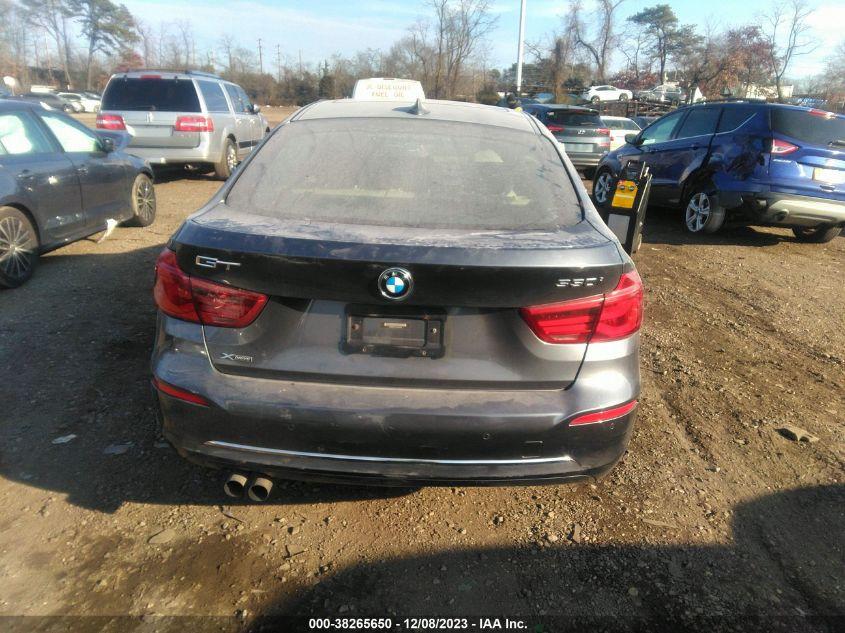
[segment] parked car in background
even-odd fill
[[[596,204],[608,205],[614,180],[631,160],[649,164],[652,175],[651,200],[655,203],[683,208],[686,229],[693,233],[714,233],[727,221],[749,224],[790,227],[798,240],[810,242],[827,242],[839,235],[845,222],[845,116],[819,110],[760,102],[731,102],[686,106],[664,116],[638,134],[629,136],[627,144],[606,156],[598,168],[593,188]]]
[[[0,98],[7,98],[12,96],[12,95],[11,91],[7,88],[1,85],[0,86]]]
[[[53,93],[45,93],[29,92],[21,95],[19,98],[28,101],[43,104],[55,110],[63,111],[69,113],[80,111],[80,106],[76,106],[71,102]]]
[[[63,113],[23,100],[1,100],[0,105],[0,287],[17,287],[31,276],[41,254],[103,230],[110,220],[146,227],[155,220],[156,205],[151,170],[141,159],[124,153],[121,148],[129,138],[124,135],[99,135]]]
[[[669,103],[677,105],[685,102],[687,98],[687,94],[680,86],[673,84],[661,84],[646,90],[637,91],[636,98],[641,101],[664,103]]]
[[[134,71],[112,75],[104,92],[97,127],[103,130],[128,130],[133,137],[128,150],[155,165],[190,165],[213,170],[218,178],[227,179],[240,161],[246,157],[270,131],[268,122],[240,86],[211,74],[198,72]]]
[[[640,389],[638,332],[642,316],[642,284],[630,259],[581,191],[578,178],[549,131],[525,114],[477,103],[342,100],[311,103],[280,126],[206,205],[184,222],[158,258],[154,294],[159,310],[152,368],[165,436],[184,458],[231,471],[225,492],[265,501],[272,485],[271,477],[400,485],[574,481],[605,474],[626,450]]]
[[[642,129],[636,122],[631,119],[626,117],[608,116],[601,116],[601,120],[604,126],[610,130],[610,136],[611,140],[610,147],[611,151],[625,144],[625,136],[629,134],[638,132]]]
[[[610,85],[602,85],[598,86],[591,86],[579,95],[583,99],[595,103],[602,101],[626,101],[633,98],[633,94],[630,90],[620,89]]]
[[[532,104],[524,107],[524,111],[535,117],[545,125],[558,141],[564,144],[565,151],[576,168],[584,170],[589,174],[610,149],[610,131],[602,122],[597,110],[583,107],[555,104]]]
[[[79,104],[81,112],[95,112],[99,111],[100,105],[100,99],[92,97],[85,93],[59,92],[58,96],[69,101],[73,104]]]
[[[644,129],[650,125],[660,117],[656,116],[635,116],[631,118],[639,127],[640,129]]]

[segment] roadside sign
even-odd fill
[[[420,81],[392,78],[368,78],[358,80],[355,85],[352,98],[356,100],[401,101],[413,102],[425,99],[425,95]]]

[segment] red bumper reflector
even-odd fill
[[[639,401],[635,400],[628,403],[612,408],[585,414],[579,416],[575,418],[570,422],[570,426],[595,424],[610,421],[624,416],[630,413],[637,405]]]
[[[152,380],[154,387],[159,391],[174,398],[202,406],[210,406],[210,403],[202,397],[186,390],[178,388],[165,382],[161,381],[154,377]]]

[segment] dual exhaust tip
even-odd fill
[[[250,500],[261,503],[265,502],[269,497],[273,487],[273,483],[270,479],[261,476],[257,476],[251,480],[247,475],[240,473],[231,473],[224,484],[224,491],[227,496],[235,498],[242,498],[245,492]]]

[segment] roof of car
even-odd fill
[[[0,111],[6,111],[26,109],[42,108],[39,102],[35,101],[30,98],[17,98],[14,97],[10,98],[0,98]]]
[[[601,115],[602,120],[603,119],[613,120],[626,121],[631,121],[632,119],[628,117],[619,116]]]
[[[426,99],[422,103],[424,112],[418,115],[414,110],[414,104],[406,102],[383,100],[367,100],[340,99],[320,101],[305,107],[292,117],[292,121],[297,121],[339,118],[401,118],[416,117],[432,120],[471,123],[503,127],[537,134],[537,129],[528,117],[520,112],[500,107],[473,103]]]
[[[532,108],[538,108],[546,110],[570,110],[594,114],[598,114],[598,110],[584,106],[561,104],[546,103],[544,104],[532,104]]]

